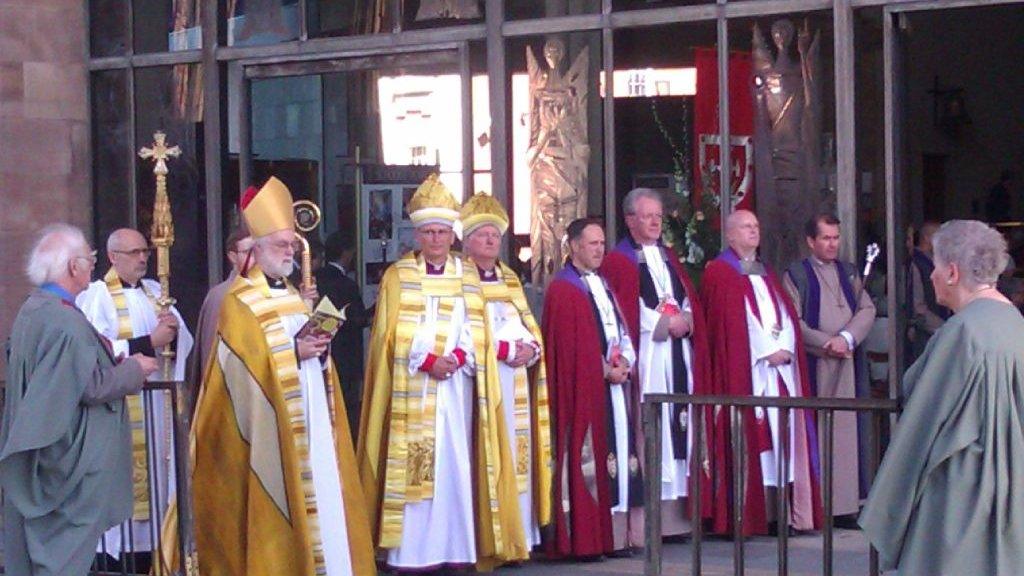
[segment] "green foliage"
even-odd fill
[[[651,99],[651,110],[655,123],[672,154],[674,185],[665,200],[665,217],[663,229],[663,240],[670,246],[684,264],[693,271],[701,271],[706,263],[717,256],[721,249],[720,233],[715,224],[720,221],[720,202],[716,187],[719,180],[717,168],[707,169],[701,166],[700,173],[702,194],[698,203],[692,202],[690,181],[692,170],[689,120],[684,120],[681,145],[677,145],[672,135],[659,116],[655,101]]]

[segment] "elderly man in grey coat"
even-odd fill
[[[132,510],[131,437],[124,396],[139,392],[147,375],[157,369],[156,359],[137,354],[127,358],[114,356],[108,343],[97,333],[75,305],[75,297],[87,287],[97,258],[79,228],[57,223],[44,229],[31,251],[27,268],[28,277],[36,287],[22,306],[14,322],[9,347],[6,401],[0,433],[0,486],[4,494],[4,549],[7,574],[40,576],[85,574],[93,559],[98,540],[105,530],[127,519]]]

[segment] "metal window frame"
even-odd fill
[[[228,63],[250,65],[321,60],[422,50],[429,45],[486,41],[490,93],[492,184],[493,195],[506,206],[510,200],[509,121],[506,51],[508,39],[565,32],[602,31],[602,63],[610,84],[615,55],[613,31],[622,29],[712,21],[717,21],[721,116],[719,131],[728,139],[728,28],[729,20],[831,9],[834,26],[836,113],[837,191],[840,219],[856,223],[855,57],[853,15],[857,9],[882,6],[886,17],[886,82],[891,84],[897,57],[891,45],[896,35],[887,21],[901,12],[1014,4],[1021,0],[714,0],[705,4],[624,11],[613,11],[610,0],[602,0],[601,13],[506,21],[504,0],[486,0],[485,22],[421,30],[402,30],[401,0],[391,0],[394,19],[390,33],[326,38],[309,38],[308,0],[299,0],[300,30],[299,40],[263,46],[229,47],[221,44],[221,20],[224,15],[224,0],[202,0],[203,45],[200,50],[138,54],[134,50],[134,11],[130,0],[127,8],[126,55],[88,59],[88,71],[123,69],[128,71],[129,130],[135,140],[135,69],[180,64],[202,64],[204,88],[204,160],[207,197],[208,272],[211,285],[222,275],[222,189],[228,124],[222,66]],[[891,85],[886,85],[886,188],[887,242],[890,270],[900,263],[900,235],[896,220],[904,215],[896,200],[900,152],[891,149],[898,137],[898,127],[893,126],[901,101]],[[606,220],[614,237],[616,216],[614,106],[607,102],[602,110]],[[129,164],[131,187],[129,197],[131,225],[136,225],[137,190],[134,148]],[[898,310],[897,288],[902,279],[891,273],[888,285],[890,310]],[[853,257],[856,226],[850,226],[844,237],[844,255]],[[729,170],[721,173],[721,191],[731,190]],[[728,166],[729,148],[721,149],[721,165]],[[89,23],[90,7],[85,2],[85,21]],[[89,55],[89,34],[85,34],[85,53]],[[465,171],[472,182],[472,160]],[[246,169],[244,161],[239,168],[245,182]],[[897,371],[897,362],[890,362],[890,370]],[[246,133],[250,127],[239,124],[239,129]],[[459,63],[464,75],[467,63]],[[247,92],[243,90],[243,109]]]

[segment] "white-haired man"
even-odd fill
[[[186,362],[193,344],[193,339],[178,311],[173,307],[167,312],[162,312],[157,303],[162,293],[159,282],[144,278],[152,250],[144,236],[135,229],[123,228],[111,233],[107,241],[107,254],[112,266],[101,279],[93,282],[75,301],[97,331],[111,341],[115,354],[143,354],[156,357],[169,345],[175,350],[173,381],[184,381]],[[168,395],[162,393],[128,398],[128,403],[133,432],[133,462],[135,507],[132,530],[111,529],[105,536],[99,550],[115,556],[131,551],[146,553],[152,549],[151,535],[160,528],[159,522],[172,498],[174,482],[173,450],[169,429],[171,406]],[[146,414],[151,415],[153,435],[157,445],[146,447]],[[146,460],[149,450],[154,450],[155,479],[150,476],[151,468]],[[157,510],[151,510],[149,502],[156,499],[158,494],[161,501]],[[130,533],[133,541],[129,543],[123,541]],[[162,375],[156,372],[150,379],[159,379]],[[137,561],[146,562],[143,554]]]
[[[480,539],[480,557],[494,556],[497,561],[528,561],[530,551],[541,542],[541,528],[551,522],[551,469],[552,463],[549,400],[540,329],[530,309],[520,281],[513,270],[499,260],[502,235],[507,231],[509,220],[506,211],[494,197],[481,192],[473,196],[461,209],[465,251],[480,278],[485,307],[486,362],[495,369],[487,370],[483,379],[478,375],[477,384],[487,402],[478,409],[478,418],[493,419],[495,434],[486,439],[476,438],[477,445],[490,441],[502,464],[495,492],[488,494],[497,501],[497,518],[504,529],[492,532],[487,525],[477,531],[488,536]],[[490,536],[495,533],[493,551]]]
[[[337,377],[327,352],[331,336],[299,335],[311,315],[302,297],[316,298],[312,288],[301,295],[286,279],[293,269],[296,241],[291,193],[281,181],[272,177],[262,188],[251,188],[242,199],[242,215],[255,243],[252,256],[255,265],[236,278],[223,302],[193,426],[195,436],[194,485],[203,489],[193,492],[197,550],[204,574],[335,576],[374,574],[375,568],[345,409]]]
[[[75,297],[87,288],[96,259],[81,231],[64,223],[46,227],[30,253],[27,274],[36,288],[21,307],[13,325],[7,374],[7,392],[0,435],[0,486],[4,494],[4,555],[8,574],[60,575],[85,573],[93,561],[97,542],[105,530],[127,519],[132,512],[131,437],[125,397],[140,391],[146,376],[157,369],[156,359],[136,353],[127,358],[115,354],[107,340],[97,332],[75,306]]]
[[[672,251],[661,242],[663,214],[663,202],[659,192],[648,188],[637,188],[630,191],[622,201],[628,233],[603,260],[601,271],[618,299],[638,356],[635,396],[664,393],[704,394],[710,390],[709,358],[703,308],[689,276]],[[686,505],[691,483],[699,479],[690,477],[689,459],[694,452],[691,422],[693,418],[683,405],[662,405],[662,470],[647,472],[661,475],[662,536],[676,536],[691,531]],[[703,513],[710,514],[711,477],[708,470],[698,478],[705,483]],[[627,536],[633,546],[642,544],[642,524],[638,522],[630,526]],[[633,406],[637,438],[643,439],[638,406]]]

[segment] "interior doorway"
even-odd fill
[[[913,11],[899,14],[898,30],[905,60],[904,75],[903,153],[908,160],[902,193],[908,200],[908,223],[959,218],[979,219],[1009,229],[1011,224],[1024,220],[1024,198],[1018,178],[1007,184],[1008,205],[997,211],[986,211],[989,197],[1005,172],[1020,174],[1024,163],[1024,75],[1015,73],[1024,52],[1024,3],[963,8]],[[952,38],[965,39],[961,42],[951,42]]]

